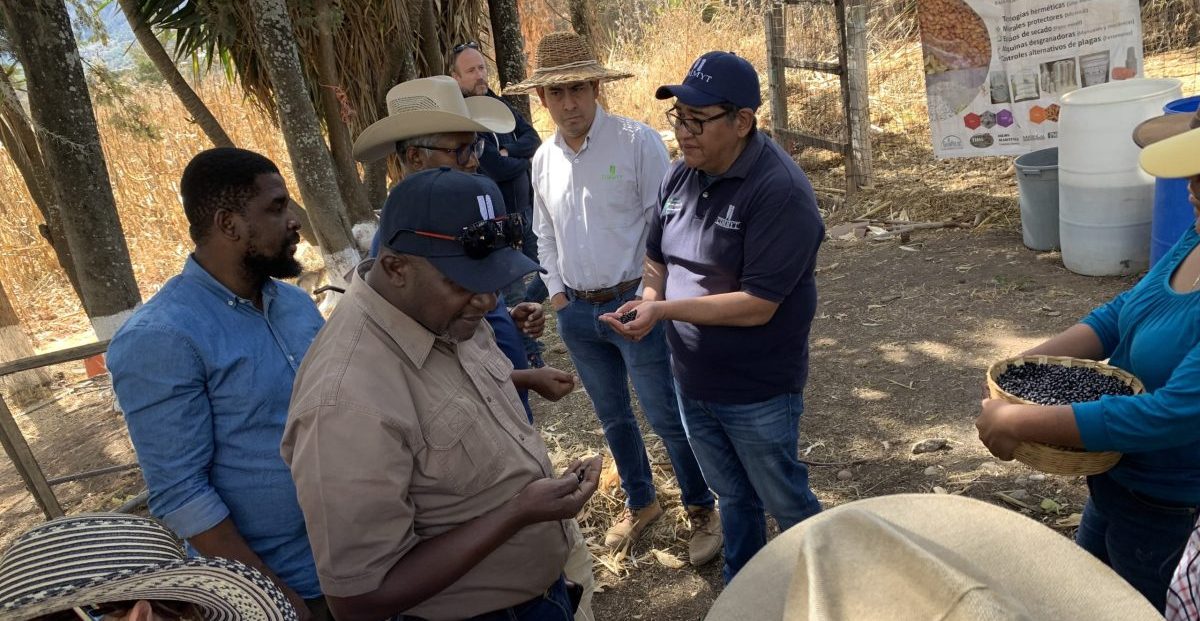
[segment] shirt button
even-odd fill
[[[235,304],[236,304],[234,300],[229,300],[228,303],[229,306],[235,306]]]
[[[703,194],[702,192],[702,197],[704,198],[708,198],[709,195],[708,192],[704,192]]]
[[[487,397],[486,400],[488,404],[494,403],[494,402],[493,398],[489,397]]]
[[[288,355],[288,360],[294,362],[294,356],[290,355]]]

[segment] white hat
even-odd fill
[[[1119,621],[1162,620],[1152,605],[1113,571],[1065,537],[1039,523],[1007,509],[960,496],[932,494],[911,494],[876,497],[849,503],[814,516],[778,536],[750,560],[716,601],[706,618],[710,621],[890,621],[940,619],[945,621],[1054,619],[1058,620]]]
[[[353,156],[360,161],[372,161],[386,156],[394,151],[394,143],[400,140],[426,135],[449,132],[484,132],[507,133],[515,129],[515,119],[509,107],[498,99],[488,96],[463,97],[457,82],[450,76],[436,76],[407,81],[393,87],[386,95],[388,116],[372,124],[360,134],[353,147]]]
[[[116,513],[93,513],[59,518],[37,526],[20,535],[0,560],[0,619],[22,621],[78,607],[132,600],[168,600],[196,604],[206,621],[295,621],[298,615],[281,591],[263,574],[239,562],[217,558],[187,558],[172,532],[152,519]]]

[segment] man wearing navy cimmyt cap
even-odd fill
[[[570,523],[596,488],[601,467],[600,458],[574,462],[560,478],[553,472],[545,445],[523,409],[509,376],[513,368],[496,345],[484,315],[496,305],[496,291],[539,268],[512,245],[522,236],[521,223],[507,216],[498,186],[487,177],[441,168],[411,174],[395,188],[381,219],[379,258],[360,264],[345,297],[316,338],[297,376],[281,451],[291,469],[311,539],[318,576],[335,615],[340,619],[410,617],[424,619],[508,618],[518,610],[523,618],[571,621],[571,606],[562,572],[568,553]]]
[[[665,319],[679,399],[690,442],[710,487],[718,494],[725,539],[725,580],[729,580],[766,541],[765,509],[775,517],[782,531],[821,510],[808,485],[808,470],[797,458],[798,430],[808,366],[808,336],[816,305],[814,263],[824,229],[809,181],[787,153],[756,129],[755,111],[761,103],[758,76],[750,63],[729,52],[708,52],[695,61],[681,84],[659,87],[657,99],[675,99],[667,114],[684,157],[673,164],[659,192],[660,216],[653,223],[648,241],[642,300],[628,303],[604,319],[629,338],[639,339]],[[636,309],[636,318],[623,324],[617,318]]]

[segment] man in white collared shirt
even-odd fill
[[[713,499],[690,447],[678,409],[664,333],[661,326],[636,343],[624,339],[599,319],[639,294],[646,240],[652,219],[657,217],[659,187],[670,161],[659,134],[646,125],[607,113],[596,103],[601,81],[630,76],[603,68],[594,58],[582,37],[573,33],[552,33],[539,42],[538,69],[528,81],[505,89],[507,93],[535,90],[557,126],[557,132],[539,148],[533,159],[534,228],[539,240],[539,261],[548,273],[543,277],[557,313],[559,330],[601,422],[625,491],[627,511],[606,533],[605,546],[620,548],[631,545],[664,511],[656,500],[651,468],[626,386],[631,378],[648,422],[665,443],[692,526],[690,562],[700,565],[714,558],[722,543],[720,524]]]

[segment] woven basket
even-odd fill
[[[1022,442],[1015,448],[1013,456],[1017,460],[1041,472],[1063,475],[1091,475],[1103,473],[1117,464],[1121,457],[1121,453],[1111,451],[1091,452],[1073,448],[1055,446],[1031,442]],[[1145,389],[1141,381],[1131,374],[1121,369],[1102,363],[1084,359],[1056,356],[1035,355],[1031,356],[1021,356],[1005,359],[992,364],[987,371],[987,382],[991,397],[1017,404],[1037,404],[1011,394],[1000,388],[996,380],[1010,367],[1028,364],[1053,364],[1070,367],[1088,367],[1104,375],[1115,377],[1132,388],[1134,394],[1141,394]]]

